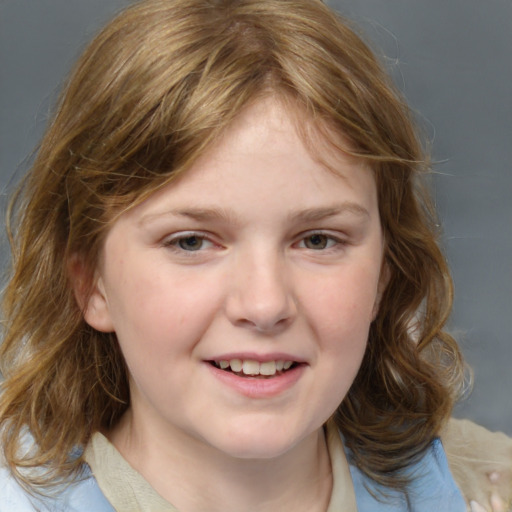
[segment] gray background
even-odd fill
[[[474,393],[456,409],[456,415],[469,417],[490,428],[512,433],[512,200],[512,0],[331,0],[330,4],[354,20],[362,29],[368,40],[382,48],[388,67],[413,108],[432,143],[436,163],[435,196],[445,233],[444,244],[456,284],[455,308],[450,322],[475,373]],[[40,137],[62,81],[84,44],[113,13],[130,2],[126,0],[0,0],[0,185],[3,207],[6,194],[28,166],[31,152]],[[0,256],[5,259],[7,251],[3,238]]]

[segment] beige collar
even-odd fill
[[[144,478],[141,474],[131,467],[114,446],[105,436],[98,432],[94,434],[85,450],[84,457],[92,472],[101,490],[107,499],[117,512],[178,512],[176,508],[159,495]]]
[[[111,443],[101,433],[95,433],[85,451],[84,456],[92,471],[101,490],[116,511],[121,512],[178,512],[176,508],[159,495],[144,478],[133,468],[128,463]],[[340,436],[334,422],[328,422],[326,431],[327,445],[330,458],[333,476],[333,489],[327,512],[357,512],[354,490],[347,461]]]
[[[331,497],[328,508],[326,512],[357,512],[355,493],[347,460],[338,428],[333,421],[328,421],[326,428],[326,433],[327,445],[331,463],[333,479],[333,487]]]

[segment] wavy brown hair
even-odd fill
[[[375,172],[381,220],[386,241],[385,259],[390,275],[377,319],[372,323],[367,352],[356,380],[334,416],[357,465],[374,480],[398,488],[404,485],[403,470],[424,452],[448,416],[459,389],[463,366],[455,341],[442,330],[452,304],[451,280],[437,241],[437,226],[427,198],[417,181],[428,167],[407,107],[394,89],[374,54],[348,24],[318,0],[148,0],[133,5],[112,21],[92,42],[76,65],[31,169],[11,203],[9,219],[13,269],[3,298],[4,340],[0,350],[1,369],[5,378],[0,399],[1,441],[6,460],[17,477],[31,488],[68,478],[79,470],[82,459],[69,457],[74,447],[85,445],[93,432],[113,426],[130,404],[127,371],[114,334],[99,333],[86,324],[71,285],[69,268],[78,257],[91,279],[81,284],[87,294],[105,233],[118,216],[186,170],[249,103],[271,93],[305,114],[335,146],[348,139],[350,148],[340,148],[366,161]],[[35,449],[27,454],[20,449],[26,430],[34,437]],[[37,477],[27,475],[24,468],[42,468]]]

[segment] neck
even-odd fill
[[[285,510],[316,512],[326,512],[332,489],[331,467],[323,429],[318,429],[281,456],[267,459],[242,459],[229,456],[197,440],[180,433],[169,436],[167,432],[148,432],[135,421],[132,414],[128,412],[117,427],[108,436],[123,456],[151,485],[159,494],[182,512],[197,512],[207,510],[214,512],[273,512]]]

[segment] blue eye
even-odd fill
[[[171,238],[167,239],[164,243],[165,246],[175,251],[196,252],[202,251],[212,246],[214,244],[207,239],[205,235],[198,233],[192,233],[194,232],[186,233],[177,234]]]

